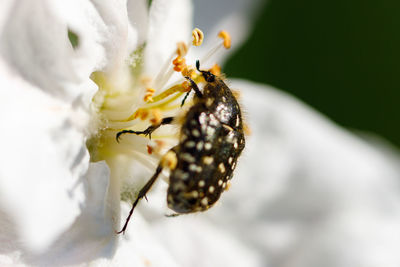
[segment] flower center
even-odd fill
[[[98,85],[99,89],[93,99],[93,126],[96,130],[94,135],[86,142],[93,162],[105,159],[109,166],[113,165],[112,160],[126,158],[136,160],[148,167],[154,169],[161,156],[178,142],[179,129],[176,124],[179,123],[179,119],[174,119],[175,125],[166,125],[153,132],[150,139],[144,135],[128,134],[122,136],[118,141],[116,137],[117,133],[123,130],[142,131],[151,126],[159,125],[164,118],[169,117],[178,118],[184,115],[186,111],[191,105],[191,100],[185,98],[191,89],[187,76],[197,83],[205,82],[202,75],[198,74],[193,66],[186,64],[186,56],[192,46],[201,46],[205,35],[197,28],[192,31],[192,43],[179,42],[172,56],[165,62],[161,71],[153,77],[146,76],[142,74],[143,47],[136,50],[130,57],[129,63],[117,70],[110,72],[93,72],[91,78]],[[219,35],[224,41],[211,49],[201,60],[203,64],[214,54],[223,47],[230,48],[230,36],[222,30]],[[209,70],[216,75],[220,75],[220,69],[217,64]],[[171,83],[174,73],[180,73],[179,78]],[[181,104],[186,100],[185,105]]]

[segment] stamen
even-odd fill
[[[185,58],[178,56],[172,61],[172,63],[174,66],[174,71],[179,72],[181,72],[186,66],[186,62]]]
[[[147,88],[146,91],[146,93],[144,97],[144,101],[147,102],[153,102],[152,96],[154,95],[155,91],[155,89],[151,88]]]
[[[162,151],[167,145],[163,140],[154,140],[156,141],[151,141],[147,146],[147,151],[149,155],[153,154],[160,155]],[[165,154],[165,151],[164,152]]]
[[[173,75],[174,71],[178,72],[182,72],[186,66],[185,57],[189,50],[190,46],[189,46],[183,42],[177,42],[177,48],[175,52],[177,56],[173,59],[175,55],[171,55],[170,59],[168,60],[166,65],[161,69],[156,78],[156,84],[153,86],[157,89],[162,88],[168,81]],[[193,45],[197,46],[201,45],[204,39],[204,34],[200,29],[196,28],[192,32],[193,41],[192,42]],[[170,64],[171,60],[174,66],[171,70]]]
[[[181,84],[185,91],[183,92],[187,92],[191,90],[191,84],[187,81],[185,81]]]
[[[200,29],[196,28],[192,31],[192,35],[193,39],[192,44],[195,46],[200,46],[202,43],[204,39],[204,35],[202,31]]]
[[[151,87],[152,78],[151,77],[146,75],[142,75],[140,78],[140,82],[143,86],[147,88]]]
[[[153,148],[149,145],[147,145],[147,151],[150,156],[153,152]]]
[[[177,48],[176,53],[178,56],[179,57],[185,57],[187,53],[189,48],[188,48],[187,44],[186,44],[183,42],[178,42],[177,44]]]
[[[209,59],[221,49],[224,48],[229,49],[231,45],[231,39],[229,33],[225,31],[220,31],[218,35],[218,37],[222,38],[223,40],[223,42],[217,45],[210,49],[208,53],[204,56],[200,62],[202,62],[202,64],[206,63]]]
[[[153,109],[151,110],[152,116],[154,118],[150,119],[150,121],[154,126],[160,124],[162,120],[162,115],[160,110],[158,109]]]
[[[165,155],[161,160],[161,164],[163,167],[167,167],[172,170],[176,167],[177,163],[177,158],[175,152],[171,151],[170,151],[165,154]]]
[[[138,109],[134,114],[133,119],[140,118],[142,120],[146,120],[149,114],[149,111],[146,109]]]
[[[222,38],[224,40],[223,44],[226,49],[229,49],[231,46],[231,38],[229,33],[225,31],[220,31],[218,35],[218,37]]]
[[[157,89],[162,88],[168,81],[171,78],[175,71],[181,72],[184,67],[186,64],[185,62],[178,64],[180,66],[177,66],[174,62],[185,60],[184,57],[188,53],[189,49],[188,45],[183,42],[178,42],[177,44],[177,48],[164,65],[163,67],[157,75],[156,82],[157,83],[153,86]],[[172,60],[174,66],[172,69],[171,66],[171,62]],[[175,54],[177,55],[175,59],[174,60]]]
[[[183,83],[173,86],[170,88],[164,91],[152,99],[156,102],[161,100],[177,92],[186,92],[189,90],[185,87],[186,85],[184,81]]]
[[[195,69],[193,67],[189,66],[186,65],[184,69],[181,71],[182,75],[182,76],[192,78],[190,79],[194,79],[197,75]],[[186,82],[188,81],[184,81],[188,84],[190,84]]]
[[[173,75],[174,71],[171,67],[171,61],[175,59],[174,58],[177,52],[178,48],[177,46],[177,50],[173,52],[167,60],[163,65],[159,72],[156,76],[155,80],[155,84],[153,86],[156,90],[162,88],[168,81],[171,77]]]

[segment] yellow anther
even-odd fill
[[[172,170],[176,168],[177,164],[177,158],[176,153],[172,151],[168,151],[162,158],[161,160],[161,164],[163,167],[167,167]]]
[[[138,117],[142,120],[146,120],[149,114],[149,112],[145,109],[139,109],[137,113],[136,117]]]
[[[150,123],[153,125],[159,125],[161,123],[162,119],[162,115],[160,110],[158,109],[153,109],[151,110],[152,118],[150,119]]]
[[[200,29],[196,28],[192,31],[192,35],[193,39],[192,44],[195,46],[200,46],[202,43],[204,39],[204,35],[202,31]]]
[[[165,149],[166,143],[162,140],[153,140],[155,141],[151,141],[147,146],[147,153],[150,154],[160,154],[160,153],[164,147]]]
[[[146,110],[143,110],[143,112],[141,112],[140,117],[141,120],[146,120],[149,114],[150,113]]]
[[[147,151],[149,155],[150,153],[150,156],[153,152],[153,147],[152,147],[149,145],[147,145]]]
[[[140,78],[140,82],[143,86],[144,84],[144,87],[149,88],[151,86],[152,78],[148,76],[144,75],[141,77]]]
[[[178,42],[177,44],[177,48],[176,52],[178,56],[178,57],[182,57],[186,56],[186,55],[188,51],[188,45],[187,47],[186,43],[182,42]]]
[[[192,79],[194,79],[196,75],[196,73],[193,67],[189,66],[186,65],[181,72],[184,77],[188,77]]]
[[[147,88],[146,91],[146,93],[144,97],[144,101],[147,102],[153,102],[153,98],[152,97],[154,94],[155,90],[152,88]]]
[[[186,62],[185,58],[183,58],[179,56],[178,56],[173,60],[174,70],[177,72],[181,72],[186,66]]]
[[[151,95],[147,94],[144,96],[144,101],[147,102],[154,102],[153,98],[152,97],[152,93]]]
[[[221,68],[218,64],[214,64],[212,68],[208,70],[211,72],[211,73],[217,76],[220,76],[221,72]]]
[[[191,85],[188,81],[184,81],[181,85],[182,85],[182,87],[184,90],[184,92],[190,91],[192,88],[191,89]]]
[[[223,40],[223,44],[226,49],[229,49],[231,46],[231,38],[229,33],[225,31],[220,31],[218,35],[218,37],[222,38]]]

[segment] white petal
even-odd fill
[[[144,267],[148,266],[161,267],[180,267],[170,253],[167,247],[162,245],[161,243],[154,233],[154,227],[148,224],[141,216],[139,212],[135,212],[130,222],[127,230],[125,234],[119,236],[120,240],[120,244],[116,253],[112,261],[112,266],[135,266]],[[130,205],[123,203],[122,208],[122,216],[121,221],[124,221],[130,209]]]
[[[2,8],[0,10],[0,32],[2,31],[4,24],[13,5],[13,0],[5,0],[3,1],[2,2]]]
[[[400,262],[400,256],[397,252],[400,241],[399,213],[391,215],[389,219],[385,214],[374,214],[370,212],[361,212],[357,210],[350,211],[336,214],[318,225],[312,235],[307,235],[307,239],[291,256],[285,266],[294,267],[319,266],[336,266],[341,267],[364,266],[389,266],[396,267]]]
[[[398,261],[397,250],[400,244],[400,196],[399,187],[400,175],[398,158],[393,158],[330,122],[325,118],[292,97],[268,87],[241,81],[233,81],[231,87],[240,88],[243,95],[243,105],[252,133],[247,139],[246,147],[233,180],[231,189],[222,197],[220,206],[215,207],[216,211],[213,217],[218,224],[231,230],[233,234],[249,245],[256,247],[261,255],[274,266],[351,266],[350,261],[353,265],[365,266],[366,260],[373,257],[376,266],[396,266],[392,263]],[[345,249],[349,243],[356,246],[357,250]],[[390,226],[393,235],[387,235],[386,226]],[[385,246],[375,247],[381,240]],[[368,255],[373,251],[374,255]]]
[[[92,24],[99,24],[99,19],[93,7],[84,0],[79,7],[72,2],[63,5],[58,2],[43,1],[20,1],[14,2],[8,13],[4,15],[3,30],[0,36],[1,41],[0,52],[7,62],[11,65],[26,79],[43,90],[64,100],[71,102],[87,92],[77,87],[83,82],[87,82],[88,76],[98,62],[103,59],[102,48],[95,43],[99,37],[95,32],[79,40],[79,49],[74,50],[68,38],[68,28],[74,28],[71,30],[78,34],[87,33],[87,28],[94,28]],[[81,22],[82,26],[76,26]],[[64,16],[60,16],[63,11]]]
[[[18,74],[8,69],[0,63],[0,92],[1,96],[0,115],[0,145],[1,149],[0,158],[0,206],[14,223],[16,233],[20,241],[29,249],[39,251],[43,249],[62,231],[69,225],[79,213],[79,204],[84,199],[83,188],[78,184],[79,178],[87,171],[89,156],[85,144],[85,136],[81,127],[87,124],[88,115],[85,111],[72,109],[70,105],[49,96],[45,94],[37,88],[18,78]]]
[[[132,28],[129,22],[127,10],[127,1],[125,0],[112,1],[92,0],[93,3],[106,26],[104,45],[107,52],[107,66],[106,64],[107,71],[118,71],[120,67],[124,67],[125,61],[129,55],[137,46],[137,38],[138,38],[136,29]]]
[[[230,233],[224,229],[222,225],[216,225],[206,220],[206,218],[199,214],[198,216],[192,216],[188,215],[175,218],[165,218],[161,219],[154,225],[154,229],[162,241],[164,245],[182,266],[203,267],[220,266],[243,267],[241,266],[252,267],[263,266],[260,255],[255,252]]]
[[[187,42],[191,39],[192,15],[192,8],[190,0],[154,0],[151,6],[149,16],[149,29],[145,51],[145,56],[144,60],[145,64],[145,70],[147,74],[155,75],[164,67],[163,65],[176,49],[176,43],[182,41]]]
[[[108,70],[118,69],[125,61],[130,52],[134,50],[137,44],[137,33],[130,25],[128,20],[125,0],[108,2],[100,1],[80,1],[76,0],[70,1],[53,1],[41,0],[39,1],[22,1],[14,2],[8,13],[3,12],[2,22],[4,29],[0,36],[1,40],[0,53],[6,60],[20,72],[22,76],[43,90],[63,99],[71,102],[85,93],[80,86],[82,82],[87,83],[90,75],[93,71],[107,66]],[[68,30],[79,37],[77,47],[73,48],[68,38]]]
[[[110,174],[106,162],[99,162],[97,163],[91,163],[88,171],[82,180],[84,185],[86,198],[81,207],[80,214],[75,220],[51,245],[48,250],[44,251],[43,253],[30,255],[28,261],[42,266],[46,266],[56,264],[62,266],[66,265],[86,263],[101,258],[111,258],[115,252],[118,237],[115,233],[115,224],[111,211],[114,208],[119,210],[119,204],[116,206],[108,202],[108,197],[111,193]]]
[[[138,35],[138,45],[142,45],[146,40],[147,36],[148,24],[148,1],[146,0],[128,0],[128,14],[130,22],[133,28],[137,31]]]

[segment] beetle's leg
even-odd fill
[[[191,88],[194,90],[197,97],[202,98],[203,96],[203,95],[199,89],[197,85],[191,78],[186,76],[185,78],[191,83]],[[181,108],[184,104],[188,96],[191,91],[190,89],[186,94],[182,101],[181,106]]]
[[[182,215],[182,214],[177,213],[173,213],[171,214],[165,214],[165,217],[171,218],[172,217],[176,217]]]
[[[181,108],[183,106],[186,100],[190,93],[190,91],[188,91],[185,95],[185,96],[182,101],[181,104]]]
[[[127,218],[123,227],[117,234],[124,233],[126,229],[134,209],[138,203],[141,198],[146,197],[146,193],[150,190],[152,186],[160,174],[163,168],[165,167],[171,170],[175,169],[177,165],[178,160],[176,155],[177,151],[177,146],[169,150],[162,158],[154,174],[147,183],[143,186],[134,202],[133,201],[132,207]]]
[[[162,168],[161,164],[157,167],[156,171],[149,181],[146,183],[140,191],[135,201],[133,202],[132,207],[127,218],[123,227],[117,234],[124,233],[127,227],[128,223],[135,208],[141,198],[145,197],[146,193],[149,191],[161,172],[163,167]]]
[[[165,117],[167,118],[163,118],[161,122],[157,125],[152,125],[143,131],[124,130],[121,131],[116,134],[116,139],[118,143],[119,141],[119,139],[122,134],[128,133],[132,133],[138,135],[143,134],[146,136],[148,135],[151,140],[151,135],[153,131],[154,131],[162,125],[170,124],[173,120],[175,118],[171,117]]]
[[[185,79],[186,77],[187,81],[188,79],[191,84],[192,89],[195,91],[197,97],[202,98],[203,96],[202,92],[199,89],[197,85],[190,77],[186,76]]]

